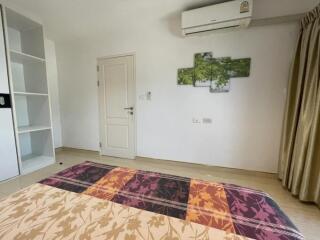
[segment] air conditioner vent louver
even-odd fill
[[[212,30],[205,30],[201,31],[189,33],[184,34],[187,36],[189,36],[199,34],[208,32],[212,32]],[[220,28],[216,28],[215,30],[223,30],[232,29],[239,28],[242,26],[238,25],[234,25],[232,26]]]

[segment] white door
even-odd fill
[[[1,13],[1,5],[0,8],[0,181],[2,181],[19,175],[16,148],[14,133],[14,129],[13,122],[11,105],[10,100],[8,78],[5,51],[5,47],[3,33],[3,29]]]
[[[104,155],[132,159],[136,157],[135,148],[135,69],[134,56],[123,56],[119,57],[107,58],[98,60],[99,92],[100,127],[101,154]]]

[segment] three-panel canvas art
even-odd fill
[[[230,79],[233,78],[250,77],[251,58],[235,59],[231,59],[231,57],[213,58],[212,52],[207,52],[205,53],[199,53],[195,54],[194,61],[194,68],[184,68],[178,69],[178,85],[192,85],[195,87],[206,87],[210,88],[210,93],[230,92]]]

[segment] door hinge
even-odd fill
[[[97,81],[97,85],[99,88],[100,84],[99,81]]]
[[[99,147],[102,148],[102,144],[103,143],[99,142]]]
[[[97,72],[99,72],[100,68],[98,64],[97,67]]]

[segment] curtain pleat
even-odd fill
[[[301,201],[314,202],[320,206],[320,107],[320,25],[320,4],[301,21],[301,29],[290,77],[287,102],[282,137],[279,167],[279,177],[282,181],[283,185],[291,191],[293,195],[298,196]]]

